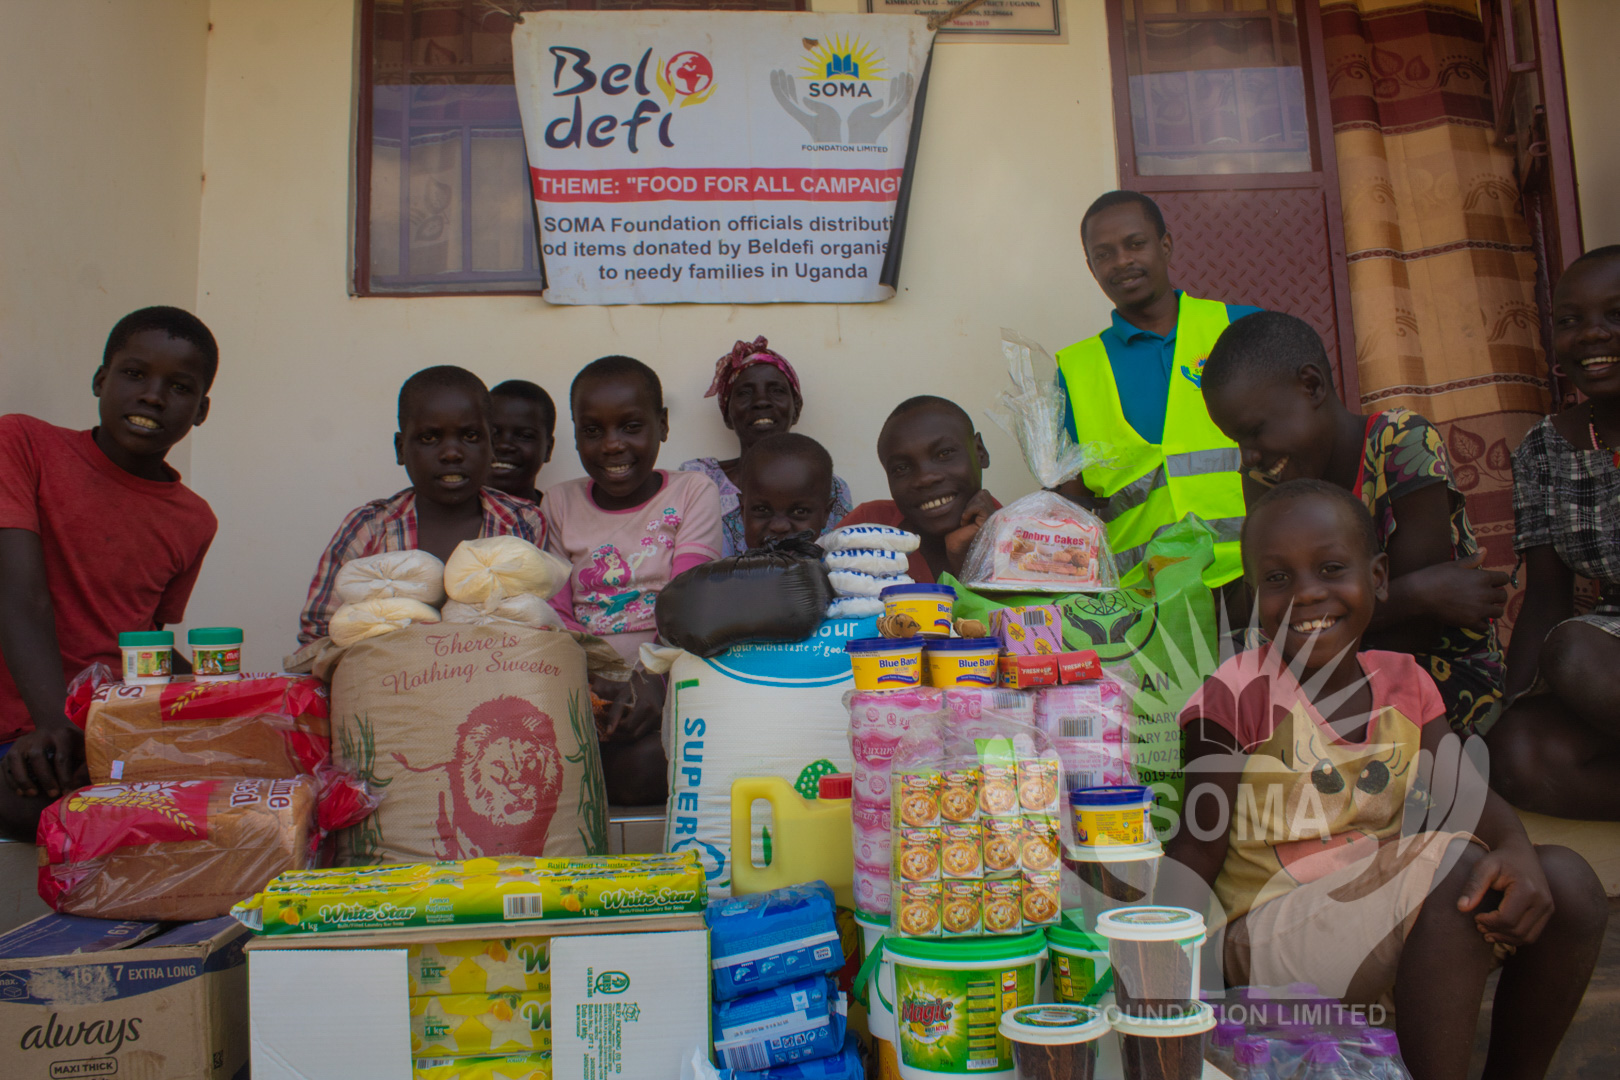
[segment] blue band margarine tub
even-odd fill
[[[850,657],[856,690],[868,691],[908,689],[922,685],[922,654],[924,641],[921,637],[895,638],[878,638],[851,639],[845,643],[845,650]]]
[[[943,688],[970,687],[992,688],[996,686],[999,678],[999,642],[995,637],[980,638],[950,638],[929,640],[924,646],[931,686]]]
[[[906,584],[885,587],[879,595],[884,604],[886,616],[905,614],[911,616],[920,628],[919,633],[924,636],[948,638],[952,631],[952,614],[955,597],[954,587],[936,584]]]
[[[1125,785],[1075,789],[1070,795],[1077,843],[1083,846],[1138,846],[1155,840],[1148,817],[1154,800],[1151,792],[1146,786]]]

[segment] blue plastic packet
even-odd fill
[[[725,1069],[719,1071],[720,1080],[864,1080],[864,1071],[858,1038],[852,1030],[846,1033],[843,1049],[833,1056],[756,1071]]]
[[[766,990],[812,975],[834,972],[843,967],[844,957],[835,918],[833,891],[824,882],[815,881],[758,894],[710,901],[704,916],[711,933],[711,953],[715,979],[714,1000],[725,1001]]]
[[[742,998],[714,1005],[715,1049],[723,1067],[755,1071],[837,1055],[845,1041],[847,1003],[831,978],[821,974]]]

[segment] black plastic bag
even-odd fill
[[[694,567],[673,578],[656,599],[655,618],[661,639],[700,657],[714,657],[733,645],[750,642],[788,642],[804,640],[817,630],[834,595],[822,559],[825,553],[808,530],[779,540],[768,540],[762,547]]]

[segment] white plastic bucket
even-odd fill
[[[995,1080],[1014,1080],[1016,1074],[1012,1046],[999,1032],[1000,1016],[1009,1009],[1035,1003],[1047,954],[1046,936],[1039,930],[1021,936],[943,940],[886,937],[869,1002],[874,1032],[893,1031],[901,1080],[934,1080],[972,1076]]]

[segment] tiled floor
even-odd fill
[[[1574,1023],[1556,1057],[1548,1076],[1555,1080],[1613,1080],[1620,1075],[1620,1040],[1616,1036],[1620,1029],[1620,898],[1611,898],[1608,929],[1599,962]],[[1494,975],[1487,994],[1477,1034],[1472,1077],[1478,1078],[1482,1072],[1490,1022],[1490,999],[1495,987]]]

